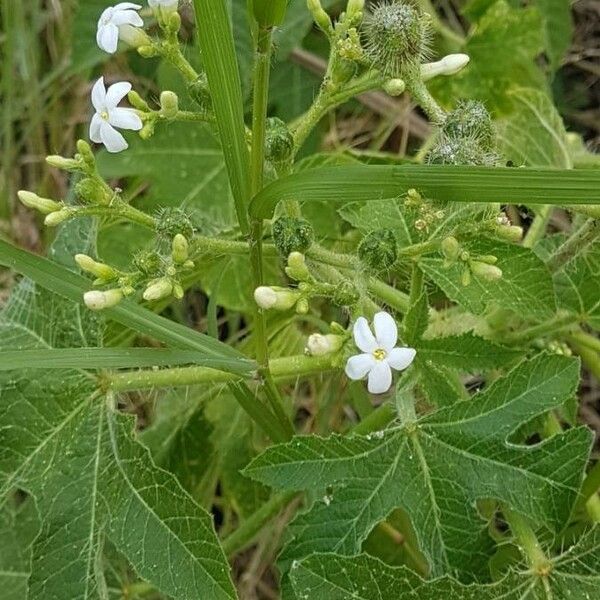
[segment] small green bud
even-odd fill
[[[64,157],[57,155],[51,155],[46,157],[46,163],[51,166],[59,169],[72,172],[77,171],[81,168],[81,164],[79,160]]]
[[[163,91],[160,96],[161,113],[166,119],[170,120],[175,119],[179,111],[179,100],[177,94],[171,91]]]
[[[351,306],[357,303],[360,299],[360,295],[354,284],[349,281],[341,281],[335,288],[332,298],[332,302],[337,306],[343,307],[344,306]]]
[[[179,283],[177,282],[173,284],[173,296],[178,300],[182,299],[184,295],[184,291],[183,286]]]
[[[86,292],[83,297],[85,305],[91,310],[98,311],[116,306],[123,298],[123,292],[119,289],[110,289],[112,290],[104,291],[94,290]]]
[[[95,168],[95,158],[93,152],[89,143],[84,140],[80,139],[76,143],[77,150],[84,162],[88,167]]]
[[[135,255],[132,262],[135,268],[145,275],[152,276],[159,274],[163,266],[163,262],[159,253],[152,251],[142,251]]]
[[[192,99],[201,107],[206,110],[212,110],[212,99],[209,88],[207,77],[205,73],[200,73],[196,80],[188,84],[188,92]]]
[[[406,87],[404,80],[396,78],[394,78],[386,81],[383,86],[383,90],[390,96],[399,96],[405,91]]]
[[[149,112],[151,111],[150,107],[146,101],[141,97],[139,93],[132,89],[128,94],[128,100],[132,107],[142,112]]]
[[[283,311],[287,310],[295,306],[301,296],[299,291],[287,288],[272,286],[259,286],[254,293],[254,299],[259,307],[266,310],[271,309]]]
[[[483,255],[477,257],[477,260],[484,263],[492,265],[497,263],[497,257],[493,255]]]
[[[63,208],[63,204],[47,198],[43,198],[32,192],[22,190],[17,193],[17,195],[22,204],[28,207],[47,215],[59,211]]]
[[[171,7],[163,7],[163,12],[165,11],[172,10],[165,21],[166,26],[171,32],[176,33],[181,29],[181,17],[176,10],[178,4],[175,4]]]
[[[330,334],[324,335],[316,333],[309,336],[306,347],[306,352],[313,356],[321,356],[334,353],[341,349],[344,339],[341,335]]]
[[[250,5],[252,13],[259,26],[263,28],[269,29],[282,23],[287,9],[288,0],[250,0]]]
[[[379,271],[389,269],[396,261],[398,257],[398,250],[396,237],[394,233],[391,229],[381,229],[370,233],[364,237],[358,247],[358,255],[360,260],[370,268]]]
[[[292,135],[285,123],[280,119],[275,117],[267,119],[266,128],[265,153],[266,159],[275,164],[285,163],[291,159],[294,147],[294,140]]]
[[[306,264],[305,256],[299,252],[291,252],[288,258],[287,265],[285,269],[286,274],[292,279],[296,281],[307,281],[311,279],[310,273]]]
[[[430,20],[422,11],[417,3],[410,0],[393,0],[380,2],[365,18],[363,30],[365,47],[367,55],[375,67],[387,76],[396,77],[413,73],[418,70],[429,54],[431,35]]]
[[[466,287],[470,285],[471,281],[471,273],[470,269],[468,265],[465,265],[461,275],[461,282],[462,286]]]
[[[303,315],[308,313],[309,311],[309,303],[307,299],[305,298],[301,298],[297,301],[296,306],[296,313],[299,314]]]
[[[334,30],[331,19],[327,13],[323,8],[321,4],[320,0],[307,0],[307,5],[308,9],[311,13],[316,24],[320,28],[327,34],[332,34]]]
[[[114,198],[114,193],[108,190],[102,182],[95,178],[87,177],[78,182],[75,186],[75,192],[80,199],[85,202],[93,205],[108,206]]]
[[[132,26],[127,24],[119,25],[119,39],[123,41],[132,48],[136,48],[145,47],[153,42],[151,39],[142,28]]]
[[[500,225],[494,229],[494,233],[499,237],[508,241],[513,242],[517,242],[521,241],[524,232],[522,227],[513,225]]]
[[[184,264],[188,260],[189,254],[189,245],[187,239],[183,235],[178,233],[173,239],[172,244],[172,258],[174,263],[179,264]]]
[[[314,239],[314,231],[312,225],[304,219],[300,218],[283,216],[277,219],[272,226],[272,233],[275,245],[282,256],[287,257],[294,251],[302,253],[309,249]]]
[[[173,291],[173,284],[171,280],[165,277],[153,281],[148,285],[143,293],[144,300],[149,301],[157,301],[171,295]]]
[[[502,276],[502,270],[497,267],[478,260],[473,260],[475,261],[471,261],[470,266],[472,273],[477,277],[483,279],[487,281],[494,281],[499,280]]]
[[[365,0],[348,0],[346,12],[347,18],[351,24],[357,25],[362,21],[363,15],[364,10]]]
[[[144,58],[152,58],[158,56],[159,52],[157,48],[150,44],[148,45],[144,45],[137,47],[137,51],[140,56]]]
[[[455,262],[459,258],[460,250],[460,245],[458,241],[453,237],[451,236],[444,239],[441,243],[441,249],[444,256],[447,260],[451,262]]]
[[[187,239],[193,238],[194,229],[191,220],[185,212],[178,208],[168,207],[161,210],[157,215],[157,225],[156,229],[159,236],[171,240],[178,234],[182,234]]]
[[[47,215],[44,221],[45,225],[50,227],[55,226],[70,218],[75,212],[73,209],[68,208],[64,208],[58,211],[54,212]]]
[[[103,282],[107,282],[117,278],[118,274],[113,268],[106,264],[98,262],[87,255],[83,254],[77,254],[75,257],[75,261],[82,270],[95,276]]]

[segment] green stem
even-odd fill
[[[74,209],[70,218],[75,218],[83,216],[96,216],[113,218],[120,217],[148,228],[155,229],[156,225],[156,220],[151,216],[121,201],[108,206],[99,206],[79,207]]]
[[[196,111],[184,111],[180,110],[174,118],[173,120],[177,121],[186,122],[202,122],[215,123],[215,116],[210,112],[206,111],[202,112]]]
[[[430,93],[425,84],[420,78],[412,78],[407,80],[407,88],[413,99],[424,111],[432,123],[439,125],[443,123],[446,117],[446,114]]]
[[[522,331],[505,335],[504,342],[512,345],[525,344],[537,338],[556,333],[566,328],[571,327],[579,322],[580,318],[578,315],[568,314],[560,314],[546,322],[528,328]]]
[[[553,209],[553,206],[549,205],[542,205],[539,209],[523,241],[523,247],[532,248],[544,235],[548,223],[551,217]]]
[[[567,337],[570,346],[580,357],[587,369],[600,381],[600,353],[595,349],[590,348],[589,345],[582,344],[580,341],[572,337]]]
[[[179,71],[182,76],[188,83],[192,83],[198,78],[198,74],[181,52],[178,42],[177,45],[169,45],[166,49],[161,47],[161,54]]]
[[[380,299],[399,312],[406,313],[410,307],[409,296],[405,293],[400,291],[380,280],[371,276],[368,281],[367,287],[369,292]]]
[[[396,418],[396,411],[394,406],[390,402],[386,402],[373,411],[355,426],[350,432],[357,435],[364,435],[373,431],[377,431],[384,428]]]
[[[583,331],[579,331],[571,334],[568,339],[576,342],[600,354],[600,339]]]
[[[547,573],[551,564],[549,560],[546,556],[532,528],[524,517],[505,506],[502,509],[505,518],[516,540],[519,547],[534,571],[539,574]]]
[[[586,250],[588,246],[594,242],[600,234],[600,219],[589,219],[574,233],[552,254],[547,263],[551,271],[556,271]]]

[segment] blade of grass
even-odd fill
[[[232,30],[226,4],[223,0],[194,0],[197,30],[202,56],[202,60],[208,81],[218,128],[240,227],[243,233],[248,233],[247,203],[250,196],[250,163],[245,130],[242,91],[236,56]]]
[[[41,349],[5,351],[0,351],[0,371],[28,368],[51,369],[73,368],[78,369],[136,368],[195,364],[240,374],[251,372],[256,368],[256,364],[249,360],[206,357],[193,350],[186,350],[154,348],[63,348],[57,349],[39,348]]]
[[[132,301],[124,300],[119,304],[102,312],[106,317],[171,346],[196,351],[207,357],[247,359],[242,353],[219,341],[155,314]],[[15,247],[0,239],[0,263],[29,278],[39,285],[72,301],[82,303],[84,292],[91,288],[89,280],[45,258],[37,256]]]
[[[469,167],[438,165],[395,165],[375,166],[354,165],[314,169],[293,174],[271,183],[253,198],[249,210],[252,218],[270,218],[279,202],[293,199],[303,202],[311,201],[344,203],[400,197],[413,187],[426,197],[442,201],[461,202],[484,202],[526,204],[549,204],[570,205],[600,204],[600,170],[577,170]]]

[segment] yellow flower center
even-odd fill
[[[100,113],[100,117],[104,120],[108,120],[109,119],[109,115],[108,111],[105,110]]]
[[[383,360],[386,356],[386,351],[380,348],[376,349],[373,353],[374,358],[379,361]]]

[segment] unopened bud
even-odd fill
[[[119,289],[113,289],[106,291],[93,290],[85,293],[83,298],[86,306],[91,310],[97,311],[116,306],[123,298],[123,292]]]
[[[91,274],[103,281],[109,281],[116,278],[118,275],[114,269],[108,265],[96,261],[87,255],[83,254],[77,254],[75,257],[75,261],[82,270]]]
[[[59,211],[63,208],[62,204],[53,200],[40,197],[36,194],[25,190],[21,190],[17,194],[20,201],[29,208],[32,208],[46,215],[54,212]]]
[[[450,54],[435,62],[423,64],[421,67],[421,77],[423,81],[429,80],[439,75],[451,75],[456,73],[463,69],[468,64],[470,60],[469,56],[465,54]]]
[[[139,93],[132,89],[128,94],[127,98],[132,107],[140,111],[145,112],[150,112],[150,107],[146,101],[141,97]]]
[[[501,226],[496,229],[496,234],[504,239],[508,241],[515,242],[520,242],[523,236],[523,228],[519,226],[511,225],[509,226]]]
[[[496,264],[498,260],[496,256],[492,255],[481,255],[483,256],[478,256],[477,259],[480,263],[481,262],[492,265]]]
[[[324,335],[316,333],[309,336],[306,347],[308,353],[313,356],[320,356],[333,353],[337,351],[342,347],[343,341],[343,337],[338,335],[330,334]]]
[[[306,281],[310,279],[310,274],[306,263],[305,256],[299,252],[291,252],[288,258],[287,265],[285,271],[288,276],[296,281]]]
[[[89,143],[84,140],[80,139],[76,143],[77,150],[83,160],[87,166],[91,167],[95,167],[95,158],[91,147]]]
[[[178,233],[173,239],[172,244],[172,257],[173,261],[177,264],[184,264],[188,260],[189,252],[189,245],[187,239],[182,234]]]
[[[499,280],[502,276],[502,270],[497,267],[483,262],[477,261],[472,261],[470,264],[471,271],[475,276],[488,281],[494,281]]]
[[[146,121],[142,128],[139,132],[139,135],[142,140],[146,140],[150,138],[154,135],[156,123],[156,119],[151,119]]]
[[[75,184],[75,191],[78,197],[85,202],[93,205],[108,206],[114,198],[114,192],[110,191],[103,182],[96,178],[86,177]]]
[[[322,29],[325,33],[329,34],[333,34],[333,26],[331,20],[329,16],[322,6],[320,0],[307,0],[307,6],[312,15],[314,20],[318,27]]]
[[[72,209],[65,208],[58,211],[48,214],[44,220],[44,224],[51,227],[56,226],[61,223],[68,219],[76,212]]]
[[[404,80],[398,78],[394,78],[386,81],[383,86],[383,90],[389,95],[394,97],[401,95],[405,91],[406,87]]]
[[[81,167],[81,163],[77,160],[63,157],[58,155],[51,155],[46,157],[46,163],[51,166],[62,170],[69,171],[77,171]]]
[[[298,292],[288,288],[261,286],[254,291],[254,298],[258,306],[266,310],[271,309],[284,311],[290,309],[296,304],[300,297]]]
[[[460,251],[460,245],[458,241],[453,237],[451,236],[444,239],[441,244],[441,249],[444,256],[447,260],[452,262],[456,261],[459,257]]]
[[[362,19],[365,4],[365,0],[348,0],[347,8],[346,10],[347,18],[355,25],[359,24]]]
[[[471,282],[471,272],[468,266],[465,266],[462,272],[461,277],[461,284],[465,287],[469,286]]]
[[[132,26],[128,24],[119,26],[119,38],[131,47],[134,48],[139,48],[153,43],[151,39],[142,28]]]
[[[150,283],[143,293],[144,300],[149,301],[156,301],[164,298],[170,296],[173,291],[173,284],[169,278],[161,278]]]
[[[177,299],[179,300],[183,298],[184,294],[184,290],[181,284],[176,282],[173,286],[173,296]]]
[[[179,111],[179,102],[177,94],[171,91],[163,91],[160,96],[160,100],[161,112],[164,117],[170,120],[174,119],[177,115]]]
[[[137,47],[138,54],[144,58],[152,58],[158,56],[159,52],[153,45],[149,44],[150,45],[144,45]]]
[[[309,311],[309,304],[308,299],[304,298],[301,298],[297,301],[296,306],[296,313],[299,314],[303,315],[308,313]]]

